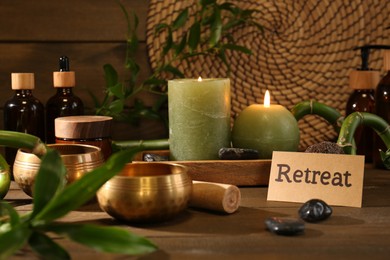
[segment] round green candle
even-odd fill
[[[272,151],[297,151],[299,144],[299,131],[298,124],[291,112],[281,105],[269,105],[269,98],[264,105],[256,104],[249,106],[242,111],[235,120],[232,132],[232,142],[234,147],[253,149],[258,150],[260,159],[272,159]]]
[[[230,102],[230,79],[215,78],[217,79],[178,79],[168,81],[168,99],[169,121],[169,134],[170,160],[213,160],[218,159],[218,152],[221,147],[230,147],[230,135],[231,131],[230,122],[230,113],[231,109]]]

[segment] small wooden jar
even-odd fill
[[[112,153],[111,142],[111,127],[112,117],[104,116],[69,116],[65,117],[59,117],[55,119],[55,131],[56,143],[80,144],[84,144],[96,146],[101,148],[104,159],[107,160]]]

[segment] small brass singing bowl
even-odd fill
[[[104,163],[103,156],[99,147],[89,145],[75,144],[49,144],[47,146],[56,150],[59,152],[66,169],[66,176],[68,184],[77,180],[90,171],[96,168]],[[14,180],[23,191],[28,195],[32,197],[33,195],[33,185],[40,166],[41,160],[35,155],[28,151],[19,148],[14,162],[13,169]]]
[[[117,220],[128,222],[141,223],[145,223],[158,222],[170,219],[182,211],[187,207],[192,191],[192,181],[187,173],[187,168],[182,165],[171,163],[143,162],[128,163],[122,171],[122,172],[105,183],[97,192],[97,199],[101,209]]]

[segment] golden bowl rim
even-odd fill
[[[90,155],[97,154],[102,152],[101,148],[97,146],[82,144],[47,144],[47,147],[51,148],[54,147],[61,147],[65,146],[70,147],[68,146],[79,147],[83,147],[92,149],[91,151],[83,153],[65,154],[60,154],[62,158],[67,158],[81,156],[85,156]],[[16,152],[21,154],[21,156],[29,156],[33,158],[38,162],[40,162],[40,158],[27,149],[23,148],[19,148]]]
[[[165,162],[146,162],[137,161],[133,162],[127,163],[125,167],[128,165],[132,165],[136,164],[141,165],[148,165],[152,164],[159,165],[166,165],[180,168],[183,171],[177,172],[172,172],[168,174],[154,175],[134,176],[124,176],[120,174],[125,170],[125,168],[119,173],[109,180],[109,181],[115,179],[117,180],[122,179],[130,179],[151,178],[155,179],[168,178],[171,176],[175,175],[179,175],[186,174],[189,178],[188,171],[188,167],[184,165],[179,163]]]

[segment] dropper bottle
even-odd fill
[[[364,46],[355,48],[355,50],[360,49],[361,51],[361,66],[359,69],[351,71],[349,78],[350,88],[354,90],[347,101],[346,110],[346,116],[354,112],[365,112],[374,113],[375,109],[375,90],[380,78],[380,72],[370,69],[368,64],[370,49],[375,47],[368,45]],[[374,132],[371,128],[363,126],[359,126],[355,133],[354,137],[357,148],[357,154],[365,156],[365,163],[372,163],[373,143]]]
[[[7,130],[21,132],[31,134],[37,136],[43,141],[45,140],[44,106],[37,98],[33,96],[33,91],[35,87],[34,73],[11,73],[11,80],[12,90],[14,90],[14,95],[4,104],[4,129]],[[8,164],[13,165],[17,150],[17,149],[5,147],[5,156]]]
[[[84,106],[82,101],[80,98],[73,94],[73,89],[75,86],[75,72],[69,70],[69,60],[67,56],[62,56],[59,60],[59,71],[53,72],[53,85],[56,90],[56,94],[50,98],[47,102],[46,107],[46,129],[47,143],[55,143],[55,138],[54,123],[54,119],[58,117],[84,115]]]
[[[385,76],[382,78],[377,86],[375,98],[376,98],[376,102],[375,111],[376,115],[381,117],[390,124],[390,50],[390,46],[382,46],[382,49],[388,49],[384,51],[384,55],[383,66],[386,72]],[[386,147],[385,145],[379,136],[375,135],[374,138],[374,155],[373,153],[374,163],[375,167],[380,168],[384,168],[380,155],[379,150],[386,151]]]

